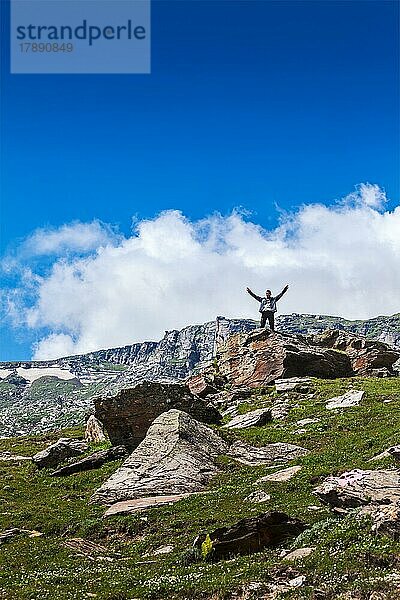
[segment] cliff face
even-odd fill
[[[185,380],[190,374],[201,371],[214,360],[217,345],[226,340],[231,335],[238,332],[248,332],[257,327],[258,323],[252,320],[218,318],[214,321],[187,327],[179,331],[168,331],[160,342],[146,342],[48,361],[0,363],[0,436],[20,435],[46,431],[50,429],[74,425],[82,422],[85,415],[91,408],[94,396],[112,394],[145,380],[173,383]],[[365,321],[349,321],[336,317],[292,314],[279,316],[277,320],[277,330],[288,333],[318,333],[330,328],[341,329],[383,341],[400,349],[400,314],[389,317],[379,317]]]

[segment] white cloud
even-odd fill
[[[283,313],[300,312],[339,315],[349,318],[365,318],[381,314],[391,314],[399,310],[400,286],[400,206],[391,212],[382,212],[386,196],[378,187],[365,184],[354,194],[332,206],[306,205],[294,214],[286,215],[278,228],[268,231],[235,213],[226,218],[216,215],[198,222],[190,222],[179,211],[166,211],[152,220],[141,221],[132,237],[122,238],[107,229],[107,242],[100,236],[92,246],[95,251],[91,256],[55,260],[49,275],[35,279],[37,297],[29,308],[19,308],[28,326],[36,330],[47,329],[52,333],[41,339],[34,349],[34,358],[43,359],[127,344],[146,339],[158,339],[168,330],[213,319],[217,314],[232,317],[257,317],[258,305],[244,292],[247,284],[260,294],[268,287],[276,293],[288,282],[291,287],[278,306]],[[84,223],[62,227],[61,240],[68,230],[68,239],[74,239],[73,228],[78,227],[77,239],[81,239]]]
[[[60,254],[70,251],[88,252],[109,244],[116,238],[115,234],[111,227],[95,220],[89,223],[74,222],[70,224],[64,225],[57,229],[53,228],[42,228],[37,230],[30,236],[27,239],[22,246],[22,253],[26,255],[49,255]]]

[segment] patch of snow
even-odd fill
[[[49,376],[56,377],[59,379],[68,380],[76,378],[76,376],[68,370],[56,367],[31,368],[27,369],[20,366],[17,370],[18,375],[22,377],[31,383],[37,379],[41,377]]]
[[[0,368],[0,379],[6,378],[9,375],[14,371],[8,369]]]

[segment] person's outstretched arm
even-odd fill
[[[285,294],[289,287],[289,285],[286,285],[281,292],[281,293],[278,294],[275,298],[276,302],[277,301]]]
[[[259,296],[253,293],[250,289],[250,288],[247,287],[246,290],[253,298],[260,302],[262,301],[262,298]]]

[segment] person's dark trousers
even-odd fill
[[[270,311],[266,311],[261,313],[261,328],[264,328],[266,324],[267,319],[268,320],[269,326],[269,327],[273,332],[274,330],[274,312]]]

